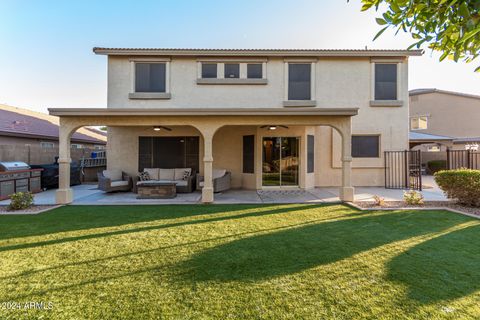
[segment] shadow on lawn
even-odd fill
[[[128,224],[168,219],[191,217],[202,215],[213,214],[260,208],[265,208],[272,207],[272,205],[238,205],[234,206],[214,205],[145,205],[137,206],[133,205],[129,206],[66,206],[38,215],[21,215],[0,216],[0,240],[32,236],[37,236],[65,232],[99,228],[120,226]]]
[[[472,293],[480,289],[480,225],[475,225],[446,234],[421,243],[391,260],[387,265],[388,271],[387,280],[403,283],[408,286],[408,297],[423,303],[431,303],[443,300],[459,298]]]
[[[277,214],[292,212],[300,210],[307,210],[316,207],[325,207],[326,205],[311,204],[307,205],[301,205],[292,206],[281,205],[271,206],[265,205],[259,206],[257,205],[243,206],[238,207],[236,206],[198,206],[202,209],[197,209],[197,206],[188,208],[191,216],[203,214],[214,214],[219,213],[232,212],[243,209],[267,209],[225,216],[213,216],[209,218],[198,220],[192,220],[149,226],[125,229],[96,233],[92,233],[78,236],[68,237],[64,237],[56,239],[10,245],[0,247],[0,252],[21,249],[30,248],[48,245],[98,238],[115,235],[120,235],[160,229],[200,224],[237,219]],[[167,219],[166,216],[172,217],[172,212],[176,212],[180,209],[184,209],[181,205],[174,208],[166,208],[165,212],[157,212],[155,220]],[[178,218],[188,216],[181,213],[185,212],[179,212],[173,216]],[[48,233],[55,233],[60,231],[63,227],[59,225],[57,231],[51,231]],[[118,224],[118,219],[117,222],[113,222],[112,226],[122,225],[128,222]],[[106,226],[97,224],[95,228],[104,227]],[[98,213],[99,216],[102,216],[102,222],[105,218],[103,214]],[[139,221],[147,221],[144,219],[139,219]],[[117,215],[121,215],[120,209]],[[137,213],[141,216],[141,212]],[[107,214],[108,218],[111,215]],[[81,213],[76,214],[81,215]]]
[[[335,262],[350,257],[355,254],[380,246],[397,241],[434,232],[440,231],[466,221],[468,218],[459,216],[446,212],[431,211],[415,212],[405,212],[389,213],[315,224],[237,240],[206,250],[179,264],[182,276],[188,281],[245,281],[260,280],[300,272],[317,266]]]

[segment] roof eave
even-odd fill
[[[94,47],[93,52],[98,55],[137,56],[153,56],[157,55],[166,56],[251,56],[306,57],[326,56],[327,57],[395,57],[422,56],[423,50],[336,50],[294,49],[171,49],[127,48],[110,48]]]
[[[84,116],[88,117],[97,116],[127,116],[131,117],[152,116],[198,117],[205,116],[270,116],[274,115],[287,116],[314,115],[337,116],[354,116],[358,114],[358,108],[298,108],[293,108],[180,108],[158,109],[124,108],[48,108],[50,115],[65,117],[79,117]]]

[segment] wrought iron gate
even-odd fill
[[[404,151],[384,151],[385,171],[385,188],[390,189],[405,189],[422,190],[421,150],[413,151],[406,150]]]

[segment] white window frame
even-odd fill
[[[135,58],[130,59],[130,75],[131,83],[130,88],[129,99],[171,99],[170,84],[170,71],[171,59],[166,57],[164,58]],[[135,92],[136,63],[161,63],[165,64],[165,92]]]
[[[53,142],[45,141],[41,141],[40,144],[41,148],[46,149],[51,149],[55,148],[55,143]],[[46,146],[47,144],[48,146],[48,147]]]
[[[293,107],[297,106],[299,107],[316,106],[316,83],[315,85],[317,60],[315,59],[285,59],[284,62],[284,107]],[[311,63],[311,77],[310,100],[289,100],[288,94],[289,86],[289,64],[307,64]]]
[[[427,130],[428,128],[428,117],[426,116],[412,116],[410,119],[410,129],[413,131],[423,130]],[[412,122],[415,120],[417,120],[417,124],[420,124],[420,119],[424,119],[425,125],[426,123],[425,128],[422,128],[419,126],[415,128],[413,126]]]
[[[402,84],[401,86],[402,72],[402,63],[405,61],[402,59],[391,59],[371,58],[371,97],[370,106],[374,107],[376,106],[381,107],[385,107],[389,106],[394,107],[399,107],[403,106],[403,101],[401,100]],[[376,64],[395,64],[397,69],[396,90],[396,100],[375,100],[375,68]]]
[[[71,149],[83,149],[86,147],[82,144],[76,143],[71,143],[70,145]]]

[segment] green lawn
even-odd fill
[[[67,206],[36,216],[0,216],[0,308],[0,319],[43,318],[66,319],[145,319],[149,318],[204,319],[443,319],[480,318],[480,220],[442,211],[361,212],[343,205],[284,205],[108,206]],[[10,301],[23,303],[31,301],[53,303],[52,310],[5,310],[5,303]]]

